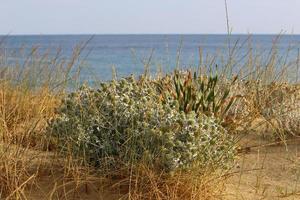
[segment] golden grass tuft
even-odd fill
[[[42,88],[36,91],[26,89],[20,86],[14,86],[6,82],[0,84],[0,191],[1,197],[5,197],[8,199],[26,199],[25,189],[30,185],[32,185],[35,179],[38,175],[38,165],[33,165],[34,155],[29,156],[28,153],[31,149],[45,148],[46,144],[43,136],[43,132],[47,124],[47,120],[54,115],[54,109],[59,102],[59,98],[49,92],[49,90]]]
[[[36,91],[25,89],[21,87],[15,87],[8,83],[2,83],[0,86],[0,136],[2,141],[6,143],[10,143],[26,145],[36,145],[36,139],[46,126],[47,120],[54,116],[55,107],[59,104],[60,101],[58,97],[50,92],[47,88],[41,88]]]
[[[163,173],[158,173],[148,168],[147,166],[142,165],[134,168],[126,172],[119,172],[119,174],[115,174],[112,183],[110,183],[110,189],[116,193],[120,193],[121,199],[129,199],[136,200],[140,199],[145,200],[166,200],[168,199],[181,200],[213,199],[218,199],[224,190],[224,186],[223,184],[225,179],[219,174],[215,173],[196,173],[200,170],[195,169],[194,171],[182,172],[176,172],[171,175],[167,175]]]

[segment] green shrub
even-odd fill
[[[233,158],[234,151],[232,139],[221,126],[217,124],[213,118],[202,115],[197,115],[193,112],[186,113],[178,110],[178,102],[169,98],[168,103],[161,103],[159,94],[153,81],[145,79],[135,80],[133,77],[125,79],[102,84],[98,90],[89,88],[85,86],[75,92],[68,95],[58,110],[56,118],[52,120],[49,127],[49,131],[57,138],[63,149],[71,149],[75,155],[84,156],[87,162],[96,166],[113,168],[124,165],[128,166],[141,162],[146,164],[152,168],[167,171],[171,171],[177,169],[186,169],[192,167],[226,167]]]

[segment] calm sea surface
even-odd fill
[[[254,54],[260,55],[266,59],[271,48],[276,40],[277,35],[253,35],[250,37],[246,35],[233,35],[229,38],[225,35],[93,35],[37,35],[33,36],[2,36],[2,41],[1,48],[5,50],[11,62],[16,60],[20,60],[20,55],[17,53],[21,47],[25,60],[26,54],[30,53],[29,49],[33,46],[38,47],[38,51],[42,54],[47,51],[51,56],[55,56],[58,48],[62,48],[60,57],[69,58],[72,52],[77,45],[86,45],[81,54],[81,60],[84,60],[84,68],[82,76],[87,78],[89,74],[104,80],[111,79],[112,65],[116,69],[118,76],[123,76],[131,74],[138,74],[143,73],[145,65],[148,65],[151,71],[155,71],[159,69],[165,72],[172,70],[177,65],[182,68],[193,67],[198,66],[201,59],[203,64],[207,64],[212,61],[214,55],[219,55],[215,62],[220,64],[228,58],[230,48],[231,53],[237,59],[243,60],[249,52],[249,48],[253,50]],[[286,56],[286,53],[290,48],[289,59],[297,57],[298,48],[300,47],[300,35],[288,35],[280,36],[279,42],[276,42],[276,47],[280,56]],[[202,59],[199,57],[201,51]]]

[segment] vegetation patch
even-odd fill
[[[154,170],[170,172],[180,169],[186,170],[197,167],[204,170],[209,168],[214,170],[230,166],[234,156],[234,144],[233,139],[214,117],[192,111],[187,113],[180,109],[180,101],[171,98],[160,100],[160,93],[157,88],[157,80],[151,80],[144,77],[137,80],[132,77],[129,78],[102,84],[99,89],[92,89],[85,86],[67,96],[57,111],[57,117],[50,122],[49,131],[57,139],[63,150],[71,150],[75,155],[83,157],[90,164],[106,169],[122,168],[122,166],[128,167],[142,163]]]

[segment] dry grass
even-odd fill
[[[245,132],[249,132],[252,128],[254,131],[262,126],[269,126],[274,134],[274,137],[284,139],[285,136],[292,135],[299,135],[300,99],[300,86],[287,83],[278,83],[274,82],[263,86],[260,82],[247,82],[245,83],[240,83],[235,91],[240,97],[235,106],[231,111],[234,118],[237,121],[239,129]],[[254,122],[257,126],[252,126]],[[255,123],[259,121],[262,123]]]
[[[48,88],[41,88],[36,91],[28,90],[21,87],[15,87],[8,83],[2,83],[0,86],[0,120],[1,140],[6,143],[10,143],[28,145],[34,146],[37,145],[38,139],[37,139],[43,131],[44,126],[45,127],[47,120],[54,116],[54,109],[60,102],[58,97],[50,92]]]
[[[146,168],[146,166],[142,166],[133,171],[129,176],[127,176],[113,184],[113,189],[119,190],[122,195],[122,199],[131,199],[135,200],[139,199],[150,200],[150,199],[157,200],[163,200],[172,199],[176,200],[183,199],[189,199],[193,200],[200,199],[219,199],[221,194],[224,189],[224,180],[222,176],[215,173],[198,174],[196,169],[192,172],[180,172],[167,176],[163,174],[158,174]],[[127,173],[122,173],[123,175]]]
[[[29,90],[25,90],[21,87],[15,87],[7,83],[2,83],[0,86],[0,131],[1,135],[0,144],[0,192],[1,196],[5,196],[9,199],[26,199],[26,195],[24,193],[25,186],[32,184],[38,174],[38,165],[33,165],[32,161],[35,159],[35,155],[28,156],[28,151],[33,148],[38,149],[46,148],[46,142],[43,136],[43,132],[47,124],[47,120],[54,115],[54,108],[57,106],[59,98],[52,94],[46,89],[42,89],[35,91]]]
[[[75,51],[69,60],[60,59],[59,50],[57,56],[49,60],[48,54],[40,55],[38,49],[34,47],[25,61],[21,58],[13,64],[7,61],[7,57],[1,53],[0,56],[1,63],[0,68],[0,198],[13,199],[27,199],[26,191],[29,187],[34,186],[39,175],[40,168],[45,161],[50,158],[46,158],[35,160],[40,152],[48,149],[49,141],[43,135],[45,129],[47,125],[47,121],[55,115],[55,109],[61,101],[61,96],[63,95],[66,83],[70,78],[69,73],[72,67],[76,62],[79,51]]]
[[[0,145],[1,154],[0,159],[1,159],[0,164],[0,193],[2,198],[13,199],[22,199],[26,198],[24,193],[24,189],[26,185],[32,182],[36,175],[36,173],[29,173],[30,161],[24,155],[25,150],[18,148],[13,148],[7,145]]]

